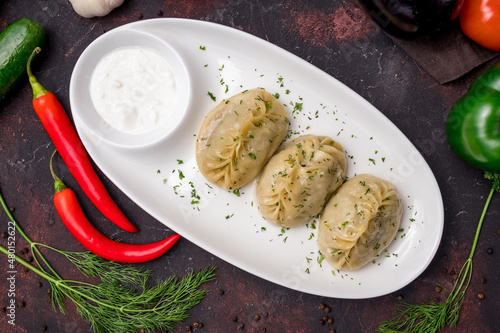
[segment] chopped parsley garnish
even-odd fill
[[[319,256],[317,260],[317,262],[321,265],[323,261],[325,258],[325,257],[322,253],[318,251],[319,255]]]

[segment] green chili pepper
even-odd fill
[[[448,116],[446,127],[446,134],[451,147],[463,159],[470,164],[482,170],[494,172],[500,172],[500,62],[488,69],[477,78],[470,87],[466,94],[457,101],[452,107]]]

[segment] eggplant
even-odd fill
[[[360,4],[367,13],[384,31],[393,36],[401,39],[412,40],[437,31],[451,23],[458,15],[464,0],[359,0]]]

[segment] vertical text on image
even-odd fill
[[[16,313],[15,309],[16,287],[16,275],[17,273],[15,265],[15,253],[16,237],[15,226],[14,222],[10,221],[8,223],[8,232],[7,245],[8,254],[7,277],[7,289],[8,305],[6,308],[6,312],[8,319],[8,323],[15,326]]]

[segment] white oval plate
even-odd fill
[[[444,212],[440,191],[432,172],[421,155],[405,136],[386,117],[360,96],[329,75],[285,50],[256,37],[229,27],[202,21],[169,18],[142,21],[123,26],[107,33],[111,34],[127,29],[151,34],[168,42],[184,60],[192,77],[192,101],[183,120],[167,139],[153,146],[142,149],[120,150],[87,134],[89,130],[81,120],[82,107],[75,102],[78,91],[71,89],[85,72],[91,73],[92,68],[83,68],[77,63],[71,80],[70,99],[75,124],[89,153],[102,171],[129,197],[152,216],[199,246],[232,264],[269,281],[300,291],[323,296],[354,299],[375,297],[393,292],[407,285],[421,274],[435,255],[443,232]],[[279,99],[287,108],[291,122],[290,138],[305,134],[328,135],[342,144],[348,156],[348,176],[363,173],[370,173],[393,182],[403,200],[405,209],[401,225],[401,230],[383,255],[361,269],[353,272],[333,271],[326,261],[322,261],[317,248],[317,222],[293,229],[286,230],[269,225],[260,215],[254,199],[255,181],[241,188],[239,193],[227,192],[208,183],[197,169],[195,158],[196,135],[206,113],[222,100],[243,90],[261,86],[273,94],[279,94]]]

